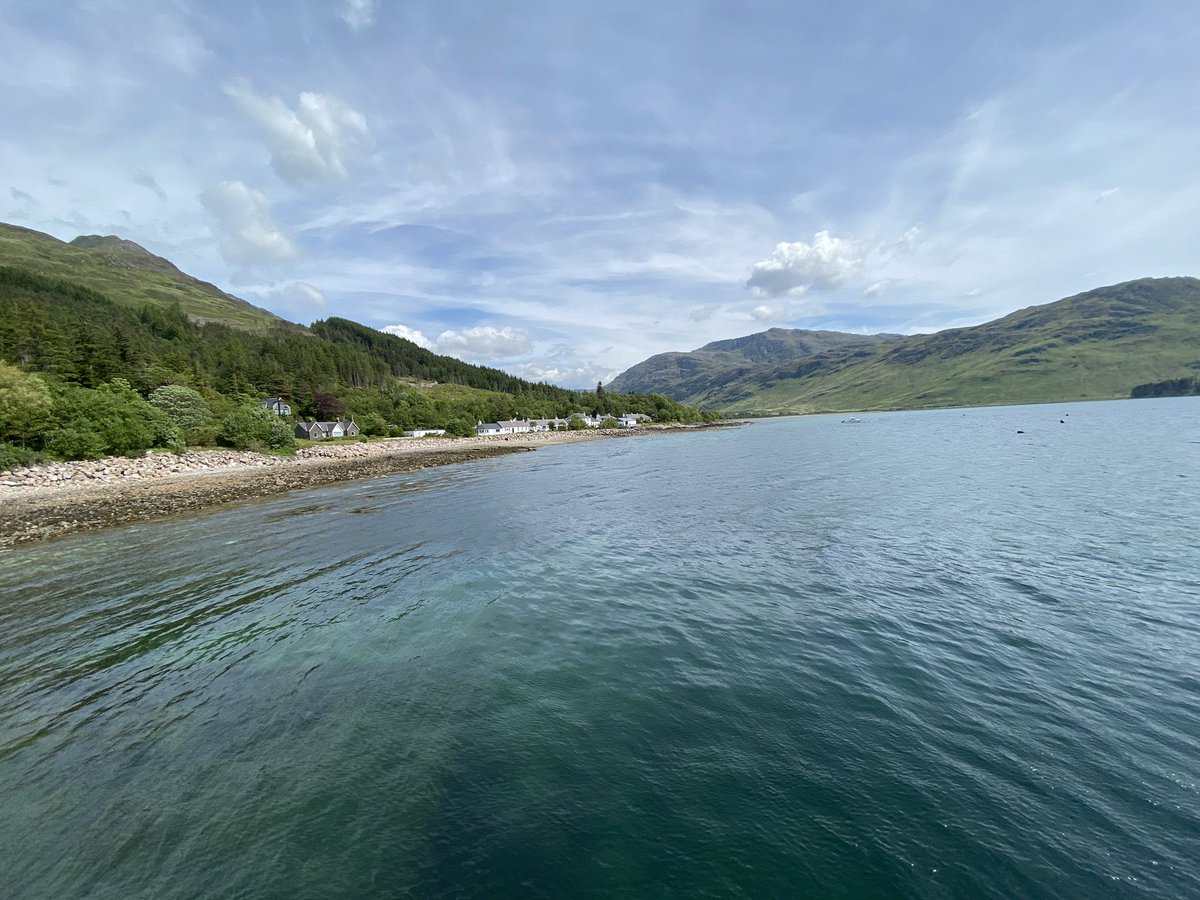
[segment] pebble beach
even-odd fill
[[[398,439],[301,446],[293,456],[275,456],[246,451],[206,450],[175,454],[157,451],[138,458],[111,457],[99,460],[49,463],[0,473],[0,550],[87,530],[163,517],[237,501],[359,478],[374,477],[526,451],[552,445],[703,429],[715,426],[673,426],[624,429],[534,433],[487,437]]]

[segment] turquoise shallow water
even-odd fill
[[[868,415],[856,426],[828,417],[766,421],[735,431],[588,444],[308,492],[176,520],[85,535],[0,556],[0,864],[6,897],[648,896],[1177,897],[1200,895],[1200,400],[1188,399]]]

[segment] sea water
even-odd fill
[[[308,491],[170,520],[88,534],[0,555],[0,894],[6,897],[998,897],[1200,897],[1200,400],[1183,399],[878,414],[763,420],[736,430],[597,442]]]

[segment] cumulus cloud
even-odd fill
[[[711,320],[715,314],[720,308],[718,304],[706,304],[692,309],[689,313],[688,317],[691,321],[699,323]]]
[[[370,133],[364,116],[333,95],[308,92],[302,93],[294,110],[278,97],[268,97],[257,94],[245,80],[237,80],[225,85],[225,92],[265,133],[273,168],[281,178],[293,184],[334,181],[346,178],[350,164],[369,140]]]
[[[220,243],[220,251],[225,260],[232,265],[248,267],[278,263],[295,255],[297,249],[272,218],[269,201],[265,194],[239,181],[225,181],[202,193],[200,198],[203,205],[218,221],[224,234]]]
[[[490,326],[479,326],[460,330],[448,330],[441,333],[434,344],[438,352],[466,359],[487,361],[509,359],[527,352],[530,347],[530,339],[525,331],[508,326],[498,328]]]
[[[577,357],[574,350],[569,344],[560,343],[553,346],[541,359],[518,365],[506,367],[509,372],[527,380],[538,382],[542,381],[563,387],[575,389],[593,387],[599,382],[608,382],[618,374],[616,370]]]
[[[477,362],[486,362],[509,359],[522,355],[530,349],[530,339],[525,331],[511,327],[478,326],[459,330],[445,330],[432,340],[421,331],[402,324],[383,326],[380,331],[402,337],[436,353]]]
[[[424,334],[420,331],[401,324],[396,324],[383,327],[379,330],[410,341],[424,348],[429,349],[433,349],[433,342]]]
[[[374,24],[376,11],[376,0],[343,0],[340,16],[347,25],[354,31],[363,31]]]
[[[760,297],[772,299],[785,296],[798,297],[810,291],[831,292],[853,281],[866,282],[871,275],[875,278],[862,289],[862,296],[869,299],[881,295],[889,284],[889,279],[880,277],[893,261],[918,249],[922,239],[920,228],[914,226],[908,229],[897,239],[868,242],[835,237],[827,231],[817,232],[810,244],[802,241],[779,243],[771,255],[755,264],[744,286]],[[764,305],[756,308],[765,315],[770,306]]]
[[[828,291],[838,288],[849,278],[857,274],[863,267],[866,251],[858,242],[834,237],[827,230],[816,233],[811,244],[802,241],[779,243],[772,254],[754,265],[745,286],[761,296],[775,297],[787,294],[799,295],[809,290]]]

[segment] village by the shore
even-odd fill
[[[478,437],[577,430],[584,429],[639,428],[653,420],[648,414],[628,413],[617,416],[606,416],[576,412],[565,418],[519,418],[486,423],[478,420],[474,433]],[[296,438],[305,440],[356,437],[362,433],[358,424],[352,419],[324,421],[305,420],[297,423],[294,432]],[[283,397],[271,397],[259,401],[259,405],[282,417],[291,417],[293,408]],[[425,427],[403,431],[402,436],[421,438],[447,435],[446,428]]]

